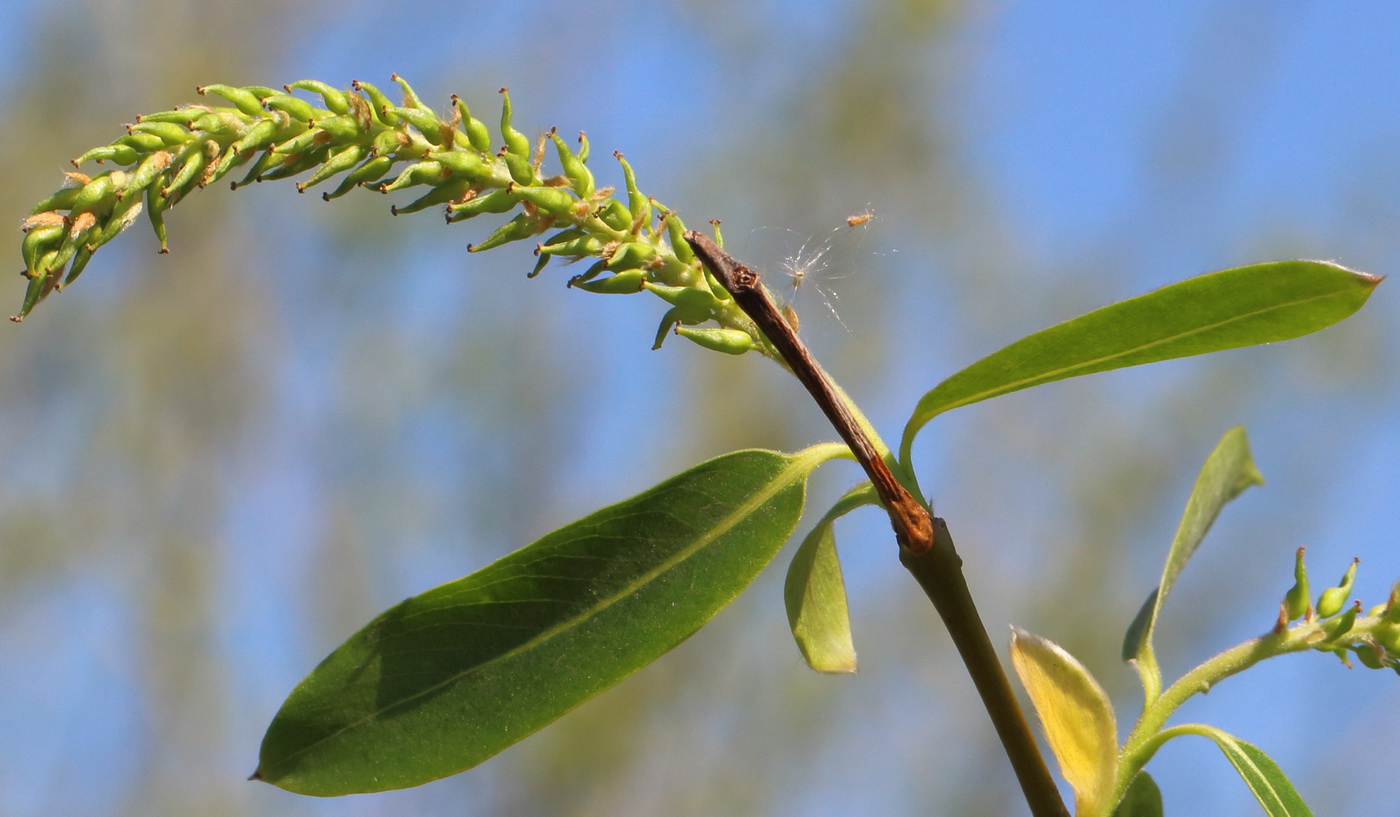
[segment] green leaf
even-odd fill
[[[1359,310],[1381,278],[1322,261],[1285,261],[1247,266],[1200,276],[1097,310],[1023,338],[946,379],[921,398],[904,431],[900,460],[907,463],[914,436],[930,419],[946,411],[1019,390],[1080,375],[1298,337],[1334,324]]]
[[[292,692],[266,732],[255,777],[294,792],[325,796],[409,787],[466,770],[522,739],[638,670],[689,637],[746,587],[786,541],[801,514],[807,477],[820,463],[849,453],[843,444],[825,444],[791,455],[759,450],[739,451],[705,462],[633,498],[591,514],[469,576],[415,596],[385,612],[331,654]]]
[[[1211,726],[1200,724],[1191,724],[1179,728],[1212,739],[1221,749],[1248,786],[1269,817],[1312,817],[1312,812],[1276,763],[1258,747]]]
[[[1013,665],[1039,717],[1048,743],[1060,767],[1063,776],[1075,793],[1075,814],[1079,817],[1094,817],[1105,814],[1111,806],[1117,777],[1117,731],[1114,710],[1104,690],[1080,662],[1054,642],[1013,627],[1011,654]]]
[[[865,482],[855,487],[839,500],[806,537],[791,562],[785,579],[784,600],[792,633],[805,660],[813,670],[830,673],[855,673],[857,664],[851,633],[846,593],[833,530],[835,520],[855,508],[878,503],[878,496],[870,482]]]
[[[1126,633],[1122,652],[1123,660],[1135,663],[1143,682],[1149,703],[1160,693],[1161,681],[1151,639],[1156,621],[1164,602],[1188,561],[1197,550],[1204,537],[1224,506],[1252,485],[1262,484],[1264,480],[1253,462],[1244,428],[1238,425],[1225,433],[1202,467],[1187,503],[1167,557],[1159,585],[1148,597]]]
[[[1149,774],[1141,770],[1133,779],[1123,797],[1113,813],[1113,817],[1163,817],[1164,809],[1161,792]]]

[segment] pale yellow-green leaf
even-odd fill
[[[1075,817],[1096,817],[1107,814],[1113,806],[1112,800],[1117,774],[1117,729],[1113,709],[1105,693],[1089,672],[1071,655],[1053,642],[1013,627],[1011,654],[1014,667],[1040,719],[1047,741],[1064,777],[1075,792]]]

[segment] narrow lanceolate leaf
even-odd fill
[[[1213,740],[1221,749],[1257,799],[1269,817],[1312,817],[1312,812],[1276,763],[1258,747],[1213,727],[1197,724],[1191,726],[1191,731]]]
[[[846,593],[833,530],[835,520],[854,508],[878,503],[878,497],[870,483],[866,482],[849,491],[820,521],[804,540],[789,566],[785,581],[784,598],[790,627],[803,657],[813,670],[830,673],[855,673],[857,666],[851,631]]]
[[[1117,773],[1117,735],[1115,715],[1111,704],[1100,685],[1080,662],[1055,643],[1013,627],[1011,654],[1013,665],[1041,721],[1047,741],[1065,779],[1075,792],[1075,817],[1102,817],[1111,808]]]
[[[1139,772],[1133,779],[1123,797],[1113,812],[1113,817],[1164,817],[1164,807],[1161,792],[1153,779],[1145,772]]]
[[[1122,654],[1125,661],[1136,661],[1150,700],[1160,691],[1160,680],[1152,644],[1152,634],[1163,604],[1174,584],[1224,506],[1249,487],[1263,483],[1263,478],[1253,462],[1244,428],[1236,426],[1225,433],[1201,469],[1184,511],[1165,563],[1159,586],[1149,596],[1126,633]]]
[[[1028,336],[948,378],[921,398],[904,432],[901,457],[906,462],[913,437],[931,418],[948,410],[1037,385],[1096,372],[1294,338],[1314,332],[1348,317],[1362,306],[1381,278],[1322,261],[1286,261],[1246,266],[1192,278],[1098,310]]]
[[[267,730],[255,777],[294,792],[325,796],[414,786],[468,769],[532,733],[664,654],[699,629],[750,583],[790,535],[801,513],[807,477],[817,465],[846,452],[844,445],[828,444],[791,455],[755,450],[732,453],[701,464],[637,496],[572,523],[472,575],[415,596],[385,612],[326,658],[291,694]]]

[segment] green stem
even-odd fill
[[[1249,640],[1227,650],[1204,662],[1181,677],[1147,705],[1123,745],[1120,758],[1115,800],[1121,797],[1134,776],[1145,766],[1155,752],[1167,739],[1181,733],[1182,726],[1163,730],[1166,720],[1190,697],[1208,691],[1219,682],[1268,658],[1314,648],[1319,640],[1319,624],[1310,623]]]

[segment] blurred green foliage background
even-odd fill
[[[660,302],[566,291],[559,268],[530,281],[528,247],[466,255],[487,225],[444,227],[434,215],[392,218],[388,200],[365,191],[327,205],[286,183],[194,194],[168,216],[172,254],[161,258],[144,224],[100,252],[81,281],[0,337],[0,815],[677,815],[1012,814],[1024,806],[930,606],[902,570],[878,513],[839,528],[862,667],[854,679],[809,674],[785,630],[778,565],[707,630],[609,694],[470,773],[411,791],[319,802],[248,782],[262,731],[289,689],[344,637],[398,599],[466,573],[599,505],[625,497],[705,457],[746,446],[793,449],[834,436],[797,387],[756,356],[725,360],[676,339],[649,351]],[[459,92],[483,118],[509,84],[521,130],[588,130],[600,180],[621,182],[607,154],[624,150],[647,191],[697,225],[722,218],[730,249],[757,262],[780,263],[789,238],[819,242],[848,215],[874,209],[865,238],[835,243],[829,280],[846,330],[817,302],[797,304],[819,356],[892,440],[920,394],[957,368],[1027,333],[1112,301],[1201,272],[1280,257],[1324,257],[1384,275],[1400,261],[1399,9],[1380,1],[1337,5],[1195,0],[1160,7],[987,1],[528,3],[59,0],[10,8],[1,24],[0,210],[18,218],[59,184],[68,159],[113,137],[138,114],[196,100],[195,85],[408,79],[434,105]],[[1397,307],[1387,284],[1357,318],[1309,339],[1053,385],[941,417],[920,439],[921,480],[952,527],[993,636],[1012,622],[1067,646],[1100,677],[1130,723],[1139,690],[1117,654],[1123,629],[1152,585],[1197,466],[1228,426],[1247,424],[1267,484],[1230,507],[1174,594],[1157,638],[1168,675],[1268,627],[1291,580],[1292,550],[1306,543],[1317,584],[1363,556],[1358,596],[1375,604],[1397,576]],[[1218,724],[1273,753],[1320,815],[1374,814],[1393,799],[1389,767],[1400,725],[1396,679],[1311,655],[1285,659],[1224,685],[1181,715]],[[1256,807],[1214,748],[1171,743],[1152,767],[1172,813],[1251,814]],[[818,513],[857,476],[843,463],[819,474],[810,507]]]

